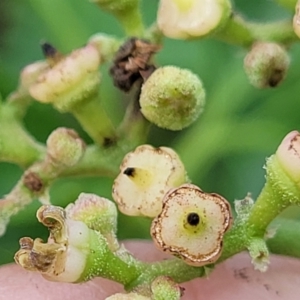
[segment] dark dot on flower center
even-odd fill
[[[129,168],[127,168],[123,171],[123,175],[124,174],[130,177],[134,177],[135,175],[135,168],[127,167]]]
[[[193,213],[189,213],[187,217],[187,221],[190,225],[195,226],[199,224],[200,222],[200,217],[197,213],[191,212]]]

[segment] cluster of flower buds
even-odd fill
[[[152,223],[151,234],[154,241],[158,248],[184,260],[188,264],[195,266],[200,266],[213,263],[219,258],[222,248],[222,241],[224,233],[230,228],[232,217],[229,203],[221,195],[205,193],[195,185],[187,184],[187,177],[184,167],[177,154],[171,148],[161,147],[156,149],[148,145],[142,145],[125,157],[121,166],[121,171],[114,183],[113,190],[113,198],[118,204],[119,209],[125,214],[133,216],[146,216],[154,218]]]

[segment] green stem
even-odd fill
[[[12,162],[24,168],[28,167],[30,165],[34,162],[40,159],[45,153],[45,148],[40,144],[33,139],[26,131],[23,126],[21,122],[17,117],[20,112],[17,107],[8,103],[0,104],[0,161]]]
[[[131,289],[140,285],[149,284],[158,276],[167,276],[172,278],[175,282],[180,283],[192,280],[193,279],[205,276],[205,271],[204,267],[193,267],[188,265],[184,262],[176,258],[174,259],[170,259],[159,262],[157,262],[150,264],[144,264],[144,268],[143,268],[139,278],[135,281],[130,284],[127,288]]]
[[[225,26],[215,33],[214,37],[215,37],[225,42],[232,44],[234,44],[245,47],[248,47],[253,43],[254,39],[253,33],[251,31],[247,23],[241,16],[234,14],[227,22]]]
[[[119,169],[119,165],[123,158],[126,153],[122,148],[118,147],[110,147],[107,149],[101,148],[95,145],[92,145],[87,147],[83,157],[75,166],[67,169],[61,174],[61,177],[74,176],[103,176],[114,177],[118,175]]]
[[[91,230],[90,247],[90,252],[89,254],[85,272],[81,276],[81,281],[86,281],[93,277],[97,276],[110,279],[120,283],[124,286],[126,286],[141,274],[141,266],[140,262],[134,259],[134,257],[130,256],[130,262],[127,262],[126,259],[123,260],[110,250],[104,237],[98,232]],[[128,255],[125,252],[124,255]]]
[[[132,146],[136,146],[142,144],[146,142],[150,126],[150,124],[144,117],[140,111],[139,100],[141,89],[142,82],[141,81],[134,93],[136,94],[132,96],[126,110],[125,115],[118,129],[118,133],[122,139],[129,141]]]
[[[141,13],[138,6],[137,6],[132,9],[129,9],[116,14],[117,19],[118,19],[122,26],[127,36],[143,37],[144,33],[144,27],[142,18]]]
[[[102,106],[98,94],[97,96],[92,97],[85,101],[80,102],[72,107],[70,111],[76,118],[79,122],[83,128],[98,145],[103,146],[109,145],[113,141],[116,139],[116,136],[114,128],[110,119],[107,115]]]
[[[224,27],[219,31],[215,33],[215,37],[219,39],[228,43],[235,44],[246,48],[251,46],[254,42],[259,41],[267,41],[285,44],[288,45],[298,40],[298,38],[294,32],[293,29],[291,20],[287,20],[277,21],[270,23],[256,23],[248,22],[238,15],[233,15],[228,21]]]
[[[272,155],[267,161],[266,167],[267,171],[266,182],[249,215],[248,224],[258,236],[263,236],[265,233],[268,225],[289,206],[299,204],[299,192],[296,185],[285,173],[282,169],[275,155]]]

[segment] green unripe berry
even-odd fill
[[[182,69],[172,66],[166,66],[158,69],[152,74],[145,83],[142,88],[140,99],[141,112],[142,112],[146,119],[155,124],[159,127],[171,130],[180,130],[188,126],[195,121],[203,110],[205,102],[205,91],[201,81],[197,75],[186,69]]]

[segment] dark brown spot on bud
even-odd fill
[[[123,172],[123,174],[124,174],[130,177],[134,177],[135,175],[135,168],[134,168],[128,167],[130,168],[126,168]]]
[[[32,172],[27,172],[24,176],[23,182],[26,187],[33,192],[39,192],[43,189],[44,185],[40,177],[36,173]]]
[[[187,221],[189,225],[190,224],[192,226],[197,226],[200,222],[200,216],[196,213],[189,213],[187,217]]]

